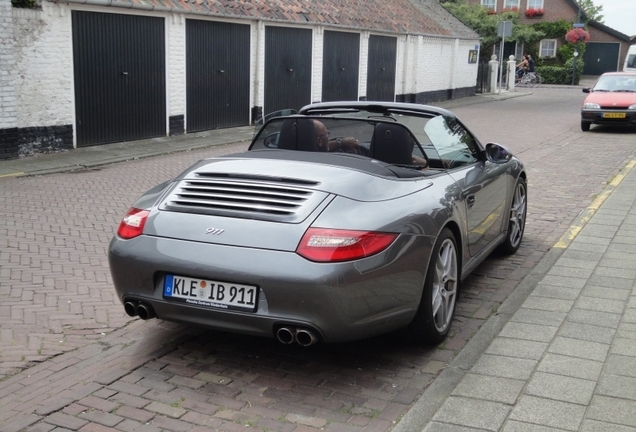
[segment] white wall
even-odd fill
[[[370,32],[364,31],[361,34],[360,58],[359,71],[360,78],[359,79],[359,87],[358,96],[367,96],[368,70],[368,54],[369,46]]]
[[[15,81],[13,73],[15,62],[13,42],[13,31],[12,6],[10,0],[0,0],[0,129],[13,128],[17,126],[17,106],[15,87]]]
[[[13,72],[17,99],[17,127],[65,125],[73,123],[74,116],[72,42],[71,15],[68,7],[44,1],[40,10],[13,8],[15,68]]]
[[[322,78],[324,41],[324,27],[318,26],[314,28],[313,34],[312,67],[312,80],[311,103],[322,101]]]
[[[457,50],[455,58],[454,77],[454,88],[463,88],[475,86],[478,70],[478,63],[468,63],[469,55],[469,51],[472,50],[479,49],[478,43],[477,41],[457,40]],[[477,58],[479,58],[479,53],[477,53]]]
[[[186,41],[185,18],[183,14],[173,14],[166,17],[166,47],[167,53],[166,57],[167,79],[167,116],[183,115],[186,111]]]

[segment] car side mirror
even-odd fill
[[[493,162],[498,163],[503,163],[509,161],[512,157],[512,153],[508,149],[503,146],[499,144],[493,143],[488,143],[486,146],[486,154],[488,159]]]
[[[583,88],[582,91],[584,93],[590,93],[590,88]]]

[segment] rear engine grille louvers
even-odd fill
[[[317,186],[316,182],[308,182],[291,179],[239,176],[235,175],[205,174],[196,174],[196,178],[182,180],[169,195],[159,209],[163,210],[267,220],[293,222],[300,222],[326,197],[325,193],[299,187],[297,185],[310,186]]]

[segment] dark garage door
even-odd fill
[[[77,139],[77,146],[87,146],[106,143],[164,136],[167,130],[166,109],[164,19],[127,15],[72,11],[74,73]]]
[[[249,105],[250,85],[250,26],[246,25],[187,19],[186,24],[186,76],[187,88],[186,119],[188,132],[240,126],[249,124],[250,109]]]
[[[271,26],[267,26],[265,34],[265,69],[264,110],[265,114],[280,110],[291,108],[297,110],[311,102],[312,30]]]
[[[394,37],[390,37],[371,35],[369,42],[369,47],[367,93],[367,100],[372,101],[394,101],[395,97],[396,62],[397,46],[397,39]]]
[[[360,51],[360,37],[358,33],[353,33],[329,31],[324,31],[323,62],[322,101],[337,101],[341,100],[354,101],[358,100],[359,53]]]
[[[600,43],[588,42],[585,47],[584,60],[584,69],[583,74],[588,75],[600,75],[606,72],[610,72],[617,71],[619,58],[620,44],[618,43]]]

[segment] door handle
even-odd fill
[[[471,195],[467,197],[467,205],[470,209],[474,205],[476,201],[476,197],[473,195]]]

